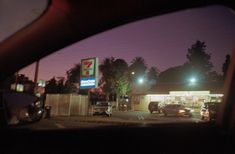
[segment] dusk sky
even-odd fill
[[[231,54],[235,46],[235,13],[228,8],[221,6],[213,6],[204,8],[186,10],[174,13],[159,16],[136,22],[119,27],[99,34],[74,44],[46,57],[40,61],[39,78],[47,80],[55,76],[55,77],[66,76],[66,71],[75,65],[74,64],[79,63],[81,59],[91,57],[98,57],[102,61],[106,57],[124,58],[129,64],[134,57],[139,56],[143,57],[146,61],[148,67],[155,66],[161,71],[163,71],[168,68],[183,64],[187,61],[186,56],[188,48],[198,40],[205,41],[207,48],[207,52],[211,54],[211,59],[214,65],[213,69],[220,73],[226,54]],[[33,64],[28,67],[20,71],[20,73],[25,74],[32,79],[34,74],[35,64]]]

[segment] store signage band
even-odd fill
[[[82,78],[80,82],[80,88],[95,88],[96,86],[96,78]]]

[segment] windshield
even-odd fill
[[[32,105],[34,110],[30,114],[27,108],[22,109],[23,114],[21,116],[12,116],[10,121],[13,123],[35,119],[40,121],[36,123],[18,127],[26,127],[32,129],[48,129],[81,128],[118,125],[135,124],[145,124],[178,123],[187,122],[194,123],[210,121],[204,116],[210,116],[201,112],[201,108],[205,102],[221,102],[223,97],[223,85],[229,63],[235,40],[235,13],[228,8],[221,6],[210,6],[208,7],[191,9],[155,17],[135,22],[112,29],[71,45],[54,53],[27,67],[19,71],[13,76],[3,83],[1,88],[20,92],[30,93],[38,96],[44,107],[37,107],[35,103]],[[169,108],[186,107],[191,110],[167,110],[163,108],[167,105]],[[107,108],[94,109],[94,105],[104,105],[107,104]],[[149,107],[150,102],[156,102],[157,107]]]

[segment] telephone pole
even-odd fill
[[[37,83],[38,78],[39,64],[39,59],[36,63],[35,71],[34,82],[35,86]]]

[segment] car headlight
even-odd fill
[[[179,110],[179,113],[184,113],[186,111],[184,110]]]
[[[35,104],[35,106],[39,106],[40,105],[40,101],[37,101]]]
[[[201,117],[204,113],[202,110],[200,113]]]
[[[39,109],[38,114],[41,114],[43,112],[40,110]]]
[[[188,108],[184,108],[187,110],[191,112],[194,112],[194,109]]]

